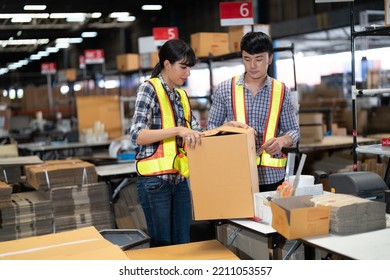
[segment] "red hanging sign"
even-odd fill
[[[225,26],[246,25],[250,25],[254,24],[252,5],[252,2],[220,2],[220,18],[221,26]]]
[[[55,74],[56,72],[56,63],[54,62],[42,62],[41,65],[41,74]]]
[[[153,35],[155,43],[155,45],[159,46],[163,45],[166,41],[173,39],[178,39],[178,28],[176,27],[156,27],[158,28],[153,28]]]
[[[95,64],[104,63],[104,50],[102,49],[94,49],[90,50],[86,50],[84,51],[85,59],[85,63],[88,64]]]

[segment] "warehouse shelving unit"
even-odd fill
[[[356,102],[358,97],[379,95],[378,94],[390,93],[390,88],[372,89],[356,89],[355,72],[355,39],[359,37],[368,36],[390,36],[390,26],[379,27],[371,28],[366,30],[360,31],[355,31],[354,4],[353,0],[350,4],[350,19],[351,41],[351,87],[352,98],[353,130],[353,170],[357,172],[357,152],[375,154],[379,156],[390,156],[390,152],[382,149],[381,145],[374,145],[359,147],[357,143],[357,115]],[[390,165],[387,165],[386,171],[384,179],[388,186],[390,186],[390,180],[389,175],[390,170]]]

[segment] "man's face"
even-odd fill
[[[246,52],[247,51],[242,51],[242,58],[245,69],[245,70],[250,77],[254,79],[264,77],[267,73],[268,66],[272,63],[273,55],[268,55],[268,53],[264,52],[252,55]]]

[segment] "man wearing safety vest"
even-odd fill
[[[150,79],[141,84],[137,91],[137,95],[130,133],[132,143],[140,148],[136,158],[137,176],[137,194],[145,216],[151,247],[186,243],[190,242],[190,225],[192,221],[192,208],[190,191],[187,179],[189,175],[187,157],[184,149],[193,148],[200,143],[202,135],[199,123],[192,115],[189,101],[186,92],[178,87],[183,85],[190,74],[190,69],[196,62],[195,53],[188,44],[181,40],[169,40],[159,49],[159,62],[154,69]]]
[[[274,190],[284,181],[286,157],[282,152],[282,147],[289,147],[297,143],[299,136],[299,127],[290,94],[290,90],[281,82],[267,75],[268,66],[273,62],[273,42],[269,36],[261,32],[249,32],[244,35],[241,41],[241,51],[242,59],[245,70],[243,74],[228,79],[219,84],[212,98],[212,103],[207,122],[207,129],[212,129],[226,123],[233,126],[244,127],[252,127],[256,132],[256,149],[258,153],[258,164],[259,186],[261,192]]]

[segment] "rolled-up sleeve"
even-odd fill
[[[150,84],[145,82],[139,87],[137,91],[137,95],[135,103],[135,109],[134,114],[132,119],[132,123],[128,133],[129,133],[132,144],[136,146],[137,144],[137,140],[139,133],[142,129],[150,129],[152,122],[152,112],[155,102],[152,94],[153,92],[153,88]]]

